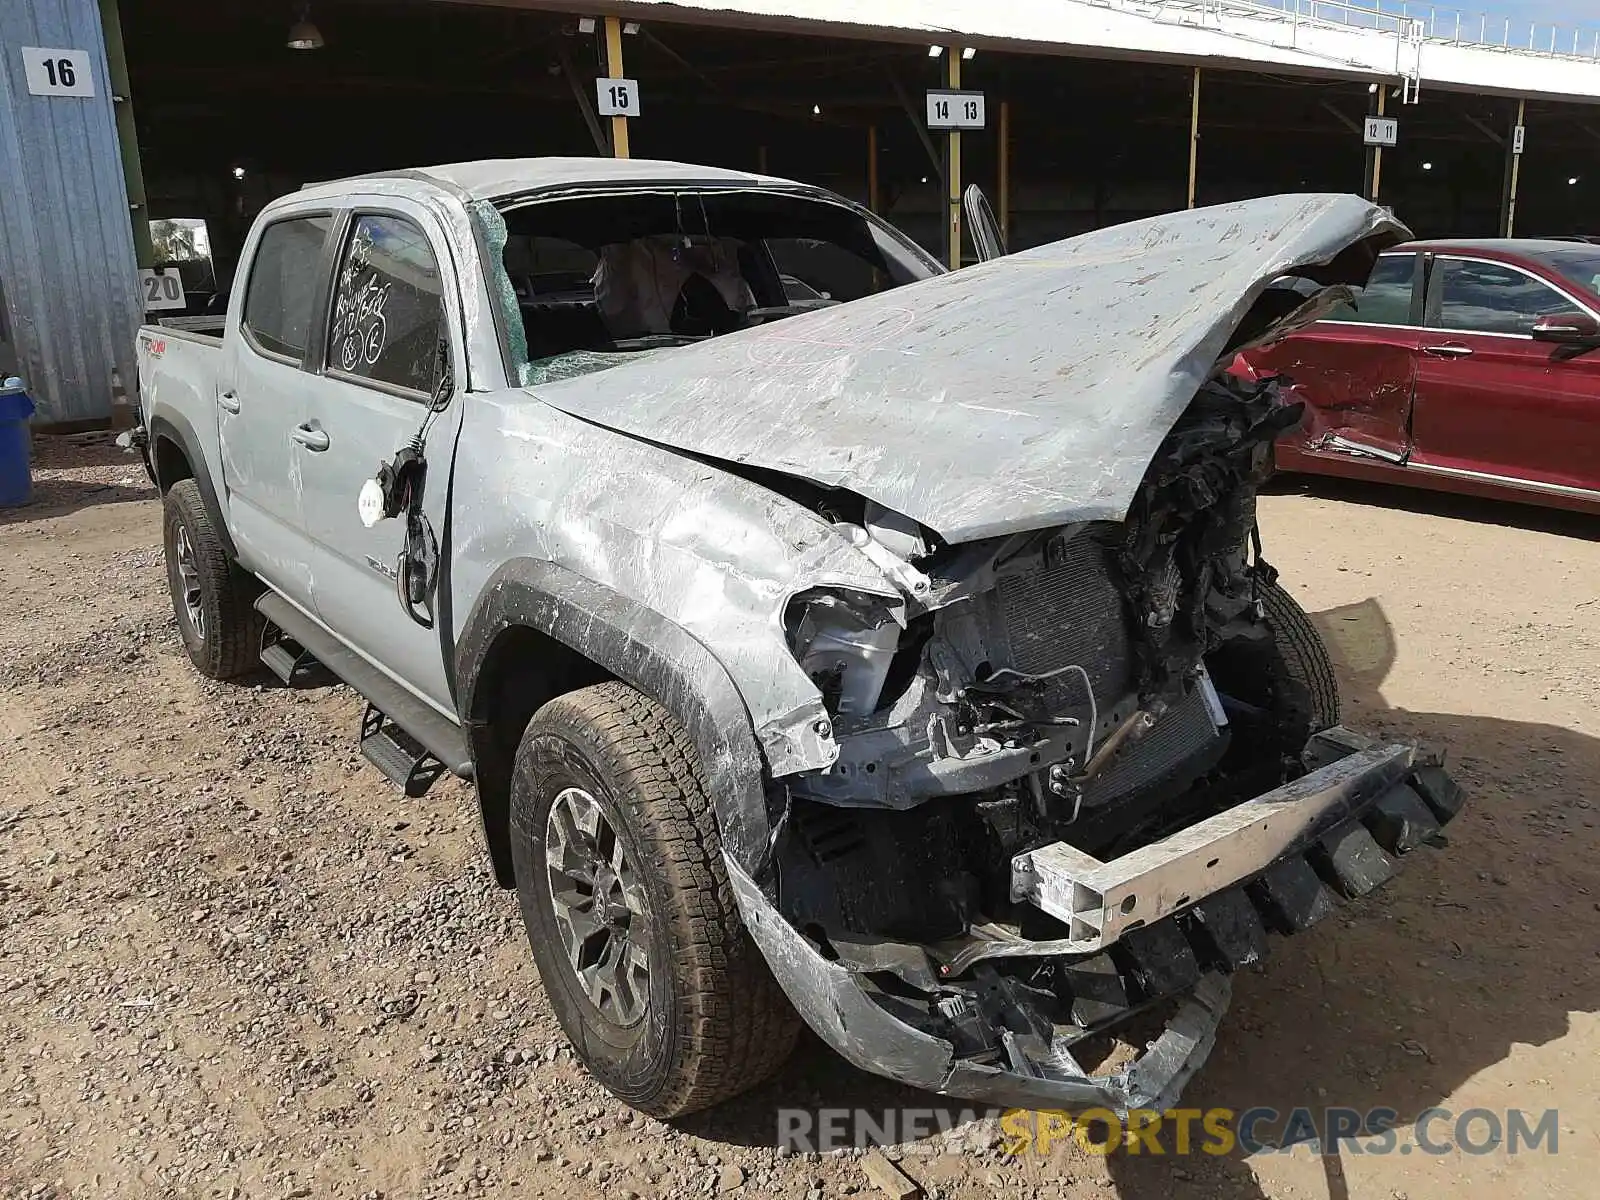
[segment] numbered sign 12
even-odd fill
[[[188,305],[181,276],[176,269],[170,268],[160,272],[150,269],[141,269],[139,276],[139,283],[142,303],[145,311],[168,311],[183,310]]]
[[[1397,145],[1398,133],[1398,120],[1391,118],[1370,117],[1365,120],[1364,133],[1364,144],[1371,146],[1393,147]]]
[[[30,47],[21,47],[28,91],[35,96],[88,98],[96,95],[90,56],[85,50]]]
[[[984,92],[978,91],[938,89],[926,92],[926,122],[929,130],[982,130],[986,124],[986,109]]]
[[[601,78],[596,80],[598,113],[603,116],[635,117],[639,115],[639,94],[637,80],[624,78]]]

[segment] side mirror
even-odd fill
[[[963,215],[979,262],[986,262],[1005,255],[1006,251],[999,226],[985,194],[978,185],[972,184],[965,190],[962,200]]]
[[[1585,313],[1574,312],[1542,316],[1532,327],[1531,332],[1534,340],[1555,343],[1576,343],[1600,339],[1600,321]]]

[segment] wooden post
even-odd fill
[[[615,79],[624,78],[621,22],[619,18],[607,16],[605,20],[605,33],[608,77]],[[628,118],[614,115],[611,119],[611,129],[613,157],[625,159],[630,157]]]
[[[999,183],[998,187],[999,219],[1003,244],[1010,247],[1010,100],[1002,100],[1000,105],[998,158],[999,162]]]
[[[948,132],[946,175],[948,214],[947,219],[948,264],[953,271],[961,267],[962,242],[961,195],[961,133],[959,129],[953,129]],[[955,91],[961,88],[962,47],[952,45],[946,50],[947,73],[947,87]]]
[[[1200,105],[1202,73],[1199,67],[1193,69],[1191,112],[1190,143],[1187,195],[1187,207],[1191,209],[1196,208]]]
[[[1383,146],[1374,146],[1373,165],[1370,198],[1375,204],[1378,200],[1380,191]],[[1377,115],[1381,117],[1385,116],[1385,106],[1388,87],[1386,82],[1380,82],[1377,97]]]
[[[1514,128],[1510,144],[1511,156],[1509,187],[1506,207],[1505,236],[1509,238],[1515,236],[1515,223],[1522,152],[1516,147],[1516,132]],[[1525,128],[1526,103],[1525,98],[1519,98],[1516,124],[1516,128]]]
[[[869,211],[878,214],[880,197],[879,186],[879,165],[878,130],[874,123],[868,127],[867,200]]]

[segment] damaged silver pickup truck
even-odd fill
[[[1031,1106],[1167,1105],[1210,1050],[1233,971],[1385,878],[1459,810],[1462,795],[1433,757],[1345,731],[1327,651],[1263,558],[1253,513],[1277,435],[1301,416],[1273,380],[1230,369],[1237,355],[1327,311],[1405,231],[1354,196],[1284,196],[1140,221],[948,273],[891,228],[837,195],[777,179],[667,163],[535,159],[469,164],[320,184],[267,206],[249,237],[221,330],[151,326],[139,331],[142,444],[166,502],[165,555],[179,629],[197,669],[223,679],[265,664],[292,686],[341,679],[368,697],[362,751],[413,796],[447,771],[475,781],[495,877],[517,892],[545,991],[581,1059],[619,1098],[666,1117],[725,1101],[778,1069],[804,1022],[860,1067],[949,1095]],[[1097,1076],[1089,1040],[1136,1015],[1164,1029],[1136,1059]],[[1285,316],[1283,277],[1312,281],[1314,298]]]

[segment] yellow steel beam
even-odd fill
[[[1010,105],[1008,100],[1001,100],[999,114],[999,144],[998,149],[999,171],[998,201],[1002,243],[1010,247]]]
[[[1187,207],[1191,209],[1196,208],[1199,137],[1200,102],[1202,75],[1201,68],[1195,67],[1193,72],[1187,196]]]
[[[1512,158],[1509,197],[1507,209],[1507,224],[1505,236],[1510,237],[1515,236],[1515,222],[1520,170],[1521,153],[1513,152]],[[1525,124],[1526,98],[1519,98],[1518,104],[1517,125],[1522,128]]]
[[[949,234],[949,265],[953,271],[960,268],[962,247],[961,190],[961,131],[951,129],[948,133],[947,191]],[[946,51],[947,87],[953,90],[961,88],[962,47],[952,45]]]
[[[605,19],[605,34],[607,58],[607,70],[609,78],[618,79],[625,77],[623,60],[621,20],[608,15]],[[615,115],[611,119],[613,157],[625,159],[630,157],[629,133],[627,118]]]
[[[1379,145],[1374,147],[1372,184],[1371,189],[1371,199],[1374,203],[1378,201],[1381,178],[1383,147]],[[1385,105],[1388,88],[1386,83],[1380,83],[1377,95],[1377,115],[1381,117],[1385,116]]]

